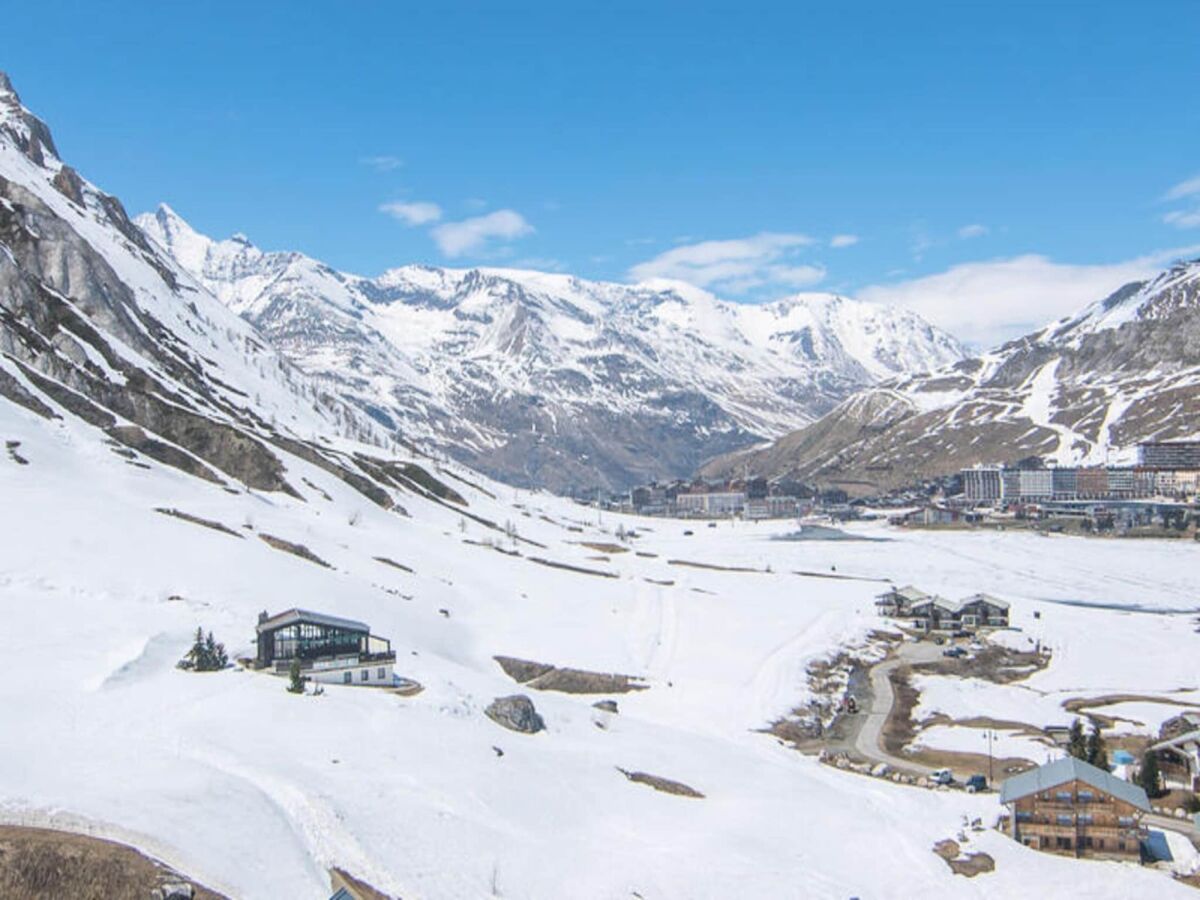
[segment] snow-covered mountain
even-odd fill
[[[1062,603],[1086,594],[1101,606],[1131,600],[1158,612],[1187,608],[1195,591],[1183,543],[1061,544],[1023,535],[991,535],[980,567],[978,536],[897,535],[893,541],[772,542],[772,522],[691,531],[591,513],[561,498],[505,488],[466,470],[384,446],[369,417],[328,395],[130,224],[117,202],[63,164],[45,126],[27,112],[0,75],[0,603],[6,627],[0,628],[0,824],[78,832],[130,844],[232,899],[326,898],[335,867],[396,897],[646,898],[811,897],[1027,897],[1032,882],[1045,897],[1186,897],[1191,888],[1150,867],[1082,861],[1033,852],[992,827],[970,832],[970,852],[987,853],[995,869],[968,881],[930,849],[975,821],[996,821],[997,794],[923,789],[824,765],[766,732],[795,709],[830,708],[846,686],[827,661],[882,652],[874,601],[880,582],[919,583],[954,597],[985,589],[1013,598],[1013,621],[1055,654],[1034,684],[986,685],[935,676],[921,699],[945,731],[970,733],[965,716],[999,721],[1037,700],[1034,722],[1066,725],[1081,698],[1103,708],[1117,691],[1185,705],[1197,701],[1187,614],[1148,615]],[[420,684],[417,693],[331,683],[321,695],[288,693],[285,680],[240,664],[204,674],[177,669],[198,626],[213,631],[234,661],[252,655],[258,613],[294,607],[362,620],[393,644],[397,673]],[[599,697],[516,680],[500,656],[569,669]],[[495,699],[526,693],[545,724],[538,734],[515,733],[485,714]],[[23,883],[43,884],[64,853],[16,873]],[[0,866],[9,877],[29,859],[6,850]],[[599,673],[635,675],[638,689],[619,694],[621,679]],[[977,734],[960,772],[978,768]],[[955,703],[966,708],[961,728],[947,726]],[[831,567],[860,577],[812,577]]]
[[[920,376],[894,379],[851,397],[819,421],[782,438],[769,448],[713,461],[706,470],[711,474],[748,468],[772,476],[792,476],[868,493],[983,462],[1013,462],[1033,454],[1064,463],[1095,464],[1129,462],[1136,442],[1151,439],[1182,439],[1200,436],[1200,259],[1176,264],[1148,281],[1132,283],[1079,312],[990,352]]]
[[[584,281],[570,276],[504,269],[456,270],[406,265],[372,279],[342,273],[299,253],[264,252],[240,235],[218,242],[197,233],[169,207],[138,217],[140,227],[227,305],[258,327],[290,360],[375,417],[382,424],[510,483],[562,490],[602,485],[622,486],[651,477],[688,475],[706,458],[776,437],[823,414],[851,392],[885,378],[928,370],[962,358],[959,343],[911,313],[824,294],[804,294],[758,307],[729,303],[682,283],[658,282],[630,285]]]

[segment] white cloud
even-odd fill
[[[1200,227],[1200,176],[1196,176],[1172,186],[1161,198],[1165,202],[1187,201],[1188,208],[1170,210],[1162,216],[1162,221],[1177,228],[1184,229]]]
[[[428,224],[440,220],[442,216],[442,209],[436,203],[428,202],[402,202],[398,201],[383,204],[378,208],[383,212],[395,218],[409,226],[418,226]]]
[[[431,234],[443,254],[451,258],[476,252],[484,248],[492,241],[507,241],[516,239],[532,233],[534,229],[519,213],[510,209],[503,209],[485,215],[456,222],[447,222],[432,229]]]
[[[1196,176],[1175,185],[1164,194],[1162,199],[1165,201],[1173,201],[1197,195],[1200,195],[1200,176]]]
[[[389,172],[404,166],[403,160],[398,157],[391,155],[378,155],[374,156],[364,157],[360,160],[361,164],[368,166],[378,172]]]
[[[859,236],[851,234],[840,234],[832,237],[829,242],[830,247],[835,248],[843,248],[853,246],[859,242]]]
[[[782,233],[761,233],[746,238],[716,241],[712,240],[675,247],[631,268],[628,275],[636,281],[664,278],[681,280],[702,288],[717,287],[736,293],[771,284],[793,287],[809,286],[820,281],[825,275],[824,269],[816,265],[797,265],[790,260],[803,248],[814,243],[807,235]]]
[[[1078,265],[1057,263],[1042,255],[1025,255],[1014,258],[958,264],[944,272],[905,281],[869,286],[856,293],[860,299],[906,307],[965,341],[988,347],[1032,331],[1102,298],[1128,282],[1145,279],[1176,258],[1199,252],[1200,247],[1186,247],[1153,253],[1127,261],[1108,264]]]
[[[1189,210],[1177,210],[1166,213],[1163,217],[1163,221],[1178,228],[1185,229],[1200,226],[1200,208]]]
[[[965,240],[980,237],[989,233],[988,227],[984,225],[975,223],[966,225],[958,229],[957,236],[961,239]]]

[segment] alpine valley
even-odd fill
[[[824,294],[804,294],[757,306],[726,302],[684,283],[659,281],[633,285],[584,281],[567,275],[500,269],[456,270],[413,265],[393,269],[374,279],[342,273],[297,252],[264,252],[239,235],[219,242],[199,234],[166,205],[135,220],[142,230],[221,301],[252,324],[295,366],[390,430],[508,483],[569,493],[594,486],[622,489],[651,478],[686,477],[715,455],[764,443],[818,418],[850,394],[889,378],[915,374],[958,361],[964,354],[956,340],[907,311]]]

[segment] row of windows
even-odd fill
[[[383,681],[387,679],[387,670],[384,666],[377,669],[377,680]],[[353,671],[345,671],[343,674],[343,682],[349,684],[353,682]],[[370,673],[368,669],[362,669],[360,672],[360,680],[367,683],[370,679]]]
[[[1081,814],[1077,816],[1067,813],[1060,813],[1055,816],[1055,824],[1062,826],[1069,826],[1075,824],[1086,826],[1095,824],[1094,817],[1090,814]],[[1020,823],[1032,824],[1038,821],[1031,812],[1016,812],[1016,821]],[[1118,827],[1131,828],[1135,826],[1135,818],[1127,816],[1121,816],[1117,818]],[[1048,823],[1049,817],[1039,817],[1041,822]]]

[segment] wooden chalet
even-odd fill
[[[877,596],[875,604],[878,614],[886,616],[907,617],[913,604],[927,599],[929,595],[912,585],[908,585],[900,588],[892,587],[887,591]]]
[[[1146,793],[1141,787],[1119,779],[1108,772],[1073,757],[1067,757],[1012,777],[1002,783],[1000,800],[1009,809],[1008,826],[1011,838],[1033,849],[1079,857],[1108,857],[1140,861],[1143,841],[1148,837],[1140,818],[1151,810]]]

